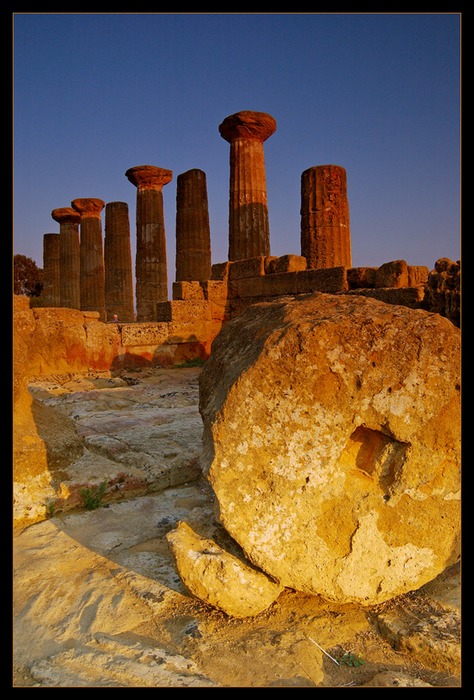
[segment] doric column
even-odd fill
[[[137,237],[135,270],[136,276],[136,299],[137,321],[156,321],[156,302],[168,301],[168,287],[166,241],[164,219],[162,187],[172,180],[172,171],[150,165],[134,166],[127,170],[125,174],[129,181],[137,187],[136,218]]]
[[[71,206],[81,214],[80,229],[80,284],[81,310],[94,311],[99,312],[101,320],[106,321],[105,302],[105,278],[103,252],[101,212],[105,205],[104,201],[94,198],[80,198],[72,201]]]
[[[128,322],[134,321],[132,263],[128,206],[125,202],[110,202],[106,204],[105,215],[104,261],[105,269],[105,298],[107,317],[108,321],[114,320],[115,315],[119,321]]]
[[[51,213],[52,218],[59,223],[60,230],[59,234],[60,246],[60,306],[67,308],[80,309],[80,249],[79,226],[81,218],[79,212],[69,207],[54,209]]]
[[[52,307],[60,307],[60,235],[57,233],[48,233],[43,235],[43,289],[42,294],[45,306]]]
[[[309,168],[302,173],[301,182],[301,255],[307,259],[307,268],[316,269],[344,266],[349,268],[352,266],[351,257],[351,248],[349,206],[347,196],[347,190],[346,171],[343,167],[335,165],[321,165]]]
[[[202,170],[193,169],[179,175],[177,179],[176,210],[176,281],[205,281],[211,278],[211,248],[207,190],[206,175]]]
[[[250,111],[241,111],[226,118],[219,126],[220,135],[230,143],[230,187],[229,210],[229,260],[232,261],[266,255],[270,255],[270,241],[263,142],[276,131],[276,120],[266,113]]]

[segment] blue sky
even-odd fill
[[[175,276],[176,176],[194,167],[206,171],[213,264],[228,259],[229,144],[220,137],[217,126],[229,115],[242,110],[266,111],[276,119],[277,131],[264,143],[272,255],[300,254],[301,173],[311,166],[332,163],[346,168],[351,222],[352,258],[353,266],[375,266],[398,259],[432,268],[439,257],[460,258],[460,50],[461,16],[457,13],[346,14],[143,14],[17,14],[13,15],[14,87],[14,253],[26,255],[43,267],[43,235],[60,231],[50,212],[82,196],[129,203],[133,257],[135,253],[135,188],[124,175],[128,168],[145,163],[173,170],[173,180],[163,190],[170,285]]]

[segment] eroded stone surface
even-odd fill
[[[307,260],[308,268],[320,269],[340,266],[351,267],[351,246],[349,205],[347,195],[347,178],[345,169],[341,165],[324,165],[314,166],[304,171],[301,177],[301,253]]]
[[[387,686],[392,678],[407,682],[407,675],[436,687],[459,686],[460,634],[460,572],[457,566],[415,592],[368,610],[352,605],[340,605],[288,589],[265,611],[256,616],[236,619],[189,596],[179,576],[166,537],[183,520],[194,530],[232,553],[237,545],[214,518],[212,494],[206,481],[197,481],[143,496],[103,503],[98,509],[64,513],[16,532],[13,539],[13,687],[181,687],[208,686],[237,687],[362,687],[383,672]],[[144,369],[121,378],[102,375],[55,377],[34,383],[35,395],[49,401],[58,396],[58,403],[47,407],[65,420],[80,423],[92,439],[92,422],[100,420],[99,432],[109,426],[111,431],[102,435],[114,444],[118,433],[112,426],[127,425],[130,437],[134,423],[126,387],[136,386],[143,418],[147,407],[155,420],[154,404],[162,402],[177,415],[181,406],[185,413],[197,400],[196,379],[200,369],[153,371]],[[93,452],[89,463],[74,462],[78,478],[94,467],[97,478],[114,462]],[[337,659],[350,652],[365,662],[358,668],[332,662],[311,640]],[[44,451],[59,447],[52,429]],[[195,432],[196,448],[201,444],[201,432]],[[136,421],[138,443],[140,439],[140,420]],[[60,409],[62,396],[67,410]]]
[[[457,640],[457,660],[446,647],[446,628],[460,611],[452,595],[459,587],[459,571],[455,570],[417,592],[367,612],[357,606],[328,604],[317,597],[285,590],[269,609],[253,617],[236,619],[189,596],[178,574],[166,537],[182,519],[190,523],[194,531],[221,542],[222,532],[213,520],[211,493],[204,482],[197,483],[107,505],[96,510],[71,513],[36,524],[14,535],[14,598],[13,603],[14,687],[158,686],[171,687],[203,686],[246,687],[292,686],[333,687],[361,686],[370,682],[419,679],[434,686],[459,685],[460,636]],[[393,629],[406,630],[429,621],[426,612],[436,607],[438,625],[425,624],[425,635],[419,635],[416,650],[397,643]],[[364,661],[358,668],[332,662],[314,642],[337,660],[350,653]],[[447,601],[441,592],[449,592]]]
[[[382,672],[375,675],[371,680],[364,684],[364,687],[434,687],[429,683],[425,682],[422,680],[404,673]]]
[[[137,321],[156,321],[155,308],[156,302],[168,300],[167,257],[163,197],[162,188],[172,180],[172,171],[155,166],[143,165],[128,169],[125,174],[129,181],[137,187],[136,212],[136,221],[137,235],[135,268],[136,278],[135,292],[136,296]]]
[[[166,535],[172,549],[180,576],[189,591],[205,602],[235,617],[241,617],[257,615],[267,609],[276,599],[284,588],[270,579],[262,572],[249,565],[244,558],[239,558],[223,549],[211,539],[200,537],[186,522],[180,522],[177,528]]]
[[[276,130],[276,120],[270,115],[265,113],[246,110],[227,116],[219,126],[219,132],[222,137],[229,142],[240,139],[256,140],[262,142],[269,138]]]
[[[200,461],[202,424],[198,409],[198,370],[192,367],[173,370],[154,370],[142,371],[148,380],[146,384],[136,379],[134,373],[124,375],[128,381],[110,373],[83,375],[31,382],[27,394],[31,403],[28,413],[25,408],[22,416],[29,416],[26,435],[22,438],[19,420],[16,429],[16,453],[17,467],[14,477],[14,511],[16,524],[43,519],[48,516],[48,512],[57,513],[84,505],[84,489],[94,496],[100,484],[106,485],[102,500],[107,501],[158,490],[196,479],[200,474]],[[34,443],[31,438],[33,431],[37,438]]]
[[[458,558],[460,523],[459,503],[460,475],[460,345],[459,330],[438,315],[387,305],[371,299],[316,294],[299,300],[257,305],[227,325],[215,341],[212,354],[200,377],[200,408],[204,423],[204,466],[216,495],[221,522],[253,563],[283,585],[340,602],[378,603],[417,588],[434,578]]]

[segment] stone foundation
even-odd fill
[[[237,316],[250,306],[279,297],[306,295],[318,292],[367,296],[391,304],[440,313],[459,326],[459,264],[442,259],[430,274],[427,267],[411,266],[404,261],[393,261],[378,267],[305,269],[305,259],[297,255],[265,256],[212,265],[212,279],[207,281],[174,282],[173,287],[173,300],[155,303],[155,321],[128,323],[102,323],[98,312],[59,308],[29,308],[29,299],[15,296],[15,311],[18,304],[24,306],[22,313],[29,313],[31,330],[30,357],[25,358],[29,376],[44,376],[58,372],[83,372],[149,366],[165,366],[176,365],[209,357],[213,341],[225,323]]]

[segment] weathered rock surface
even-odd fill
[[[181,579],[192,594],[202,600],[234,617],[254,616],[264,611],[275,601],[284,588],[270,579],[262,572],[249,565],[244,558],[240,558],[226,551],[211,539],[200,537],[186,522],[180,522],[177,528],[166,536],[171,547]]]
[[[361,686],[383,672],[388,686],[391,678],[443,687],[459,685],[460,645],[460,616],[459,573],[456,567],[415,593],[368,611],[359,607],[329,604],[316,597],[285,590],[265,613],[238,620],[189,596],[176,570],[165,536],[184,519],[216,540],[222,535],[212,517],[212,497],[205,483],[196,483],[108,505],[97,510],[71,513],[35,524],[14,535],[14,603],[13,607],[14,687],[170,687]],[[358,668],[332,662],[311,639],[337,660],[350,653],[364,661]],[[425,632],[412,649],[407,642],[423,625]],[[458,650],[455,658],[447,647],[447,641]],[[437,609],[437,625],[432,625],[432,612]],[[441,591],[451,591],[451,596],[441,596]]]
[[[363,687],[433,687],[431,684],[403,673],[399,674],[395,674],[388,672],[382,672],[363,685]]]
[[[331,603],[320,598],[285,589],[267,610],[253,617],[235,618],[189,595],[179,576],[166,537],[183,520],[201,537],[211,539],[226,551],[237,553],[238,546],[213,518],[213,495],[207,481],[199,480],[127,499],[139,492],[123,490],[122,500],[104,500],[97,509],[67,511],[13,533],[13,687],[360,687],[374,679],[374,685],[429,684],[436,687],[460,686],[460,578],[457,564],[419,590],[372,608]],[[156,419],[155,409],[169,407],[177,424],[182,410],[185,425],[191,405],[197,414],[197,368],[134,372],[135,392],[126,392],[121,378],[91,375],[33,384],[36,399],[56,400],[46,408],[56,413],[56,421],[75,422],[88,431],[103,416],[98,433],[107,426],[132,421],[122,441],[133,440],[133,408],[151,409],[150,420]],[[94,458],[99,480],[114,463],[92,452],[81,478],[93,475]],[[57,453],[58,425],[47,433],[45,451]],[[349,653],[363,660],[362,666],[349,666],[341,660]],[[143,422],[136,420],[136,429],[146,440]],[[340,662],[333,662],[314,642]],[[160,455],[158,434],[153,449]],[[201,433],[195,435],[200,449]],[[169,437],[162,433],[165,448]]]
[[[425,287],[425,291],[422,308],[438,313],[450,319],[456,326],[460,327],[461,319],[461,268],[460,261],[455,262],[447,258],[441,258],[436,261],[434,269],[430,271]]]
[[[196,479],[201,475],[200,464],[202,423],[197,406],[199,368],[177,368],[169,370],[152,369],[142,370],[139,381],[136,371],[118,373],[123,376],[112,376],[110,372],[82,375],[65,375],[30,381],[23,393],[29,401],[28,410],[17,411],[17,416],[28,417],[24,439],[20,440],[22,422],[15,424],[16,466],[14,477],[14,521],[19,526],[44,519],[49,514],[64,512],[84,505],[84,493],[94,497],[101,484],[104,490],[101,497],[104,502],[156,491]],[[37,437],[32,443],[31,434]]]
[[[34,420],[32,410],[33,400],[28,390],[28,384],[30,368],[27,359],[30,355],[34,342],[35,321],[29,305],[29,298],[15,296],[15,325],[13,361],[13,470],[14,498],[18,503],[23,501],[27,504],[20,514],[16,512],[15,519],[23,519],[26,515],[26,520],[34,521],[38,518],[36,503],[46,496],[52,496],[55,491],[51,488],[48,467],[47,451],[45,443],[40,436]],[[44,512],[44,507],[39,508]]]
[[[270,137],[276,130],[276,121],[271,115],[261,112],[244,110],[226,117],[219,127],[219,132],[224,139],[230,142],[239,138],[243,139],[264,141]]]
[[[433,579],[458,558],[460,527],[460,330],[440,315],[385,304],[370,298],[317,294],[293,300],[257,305],[229,323],[214,342],[212,354],[200,376],[200,409],[204,424],[204,467],[217,498],[220,522],[243,549],[250,561],[284,586],[335,601],[373,605],[415,589]]]

